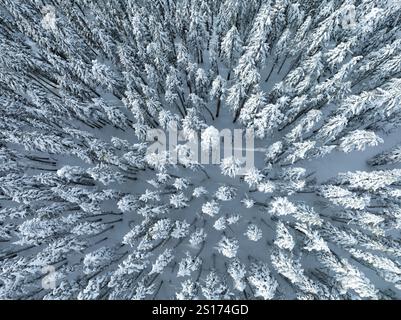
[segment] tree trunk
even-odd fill
[[[221,96],[218,97],[216,112],[216,118],[220,117],[219,116],[221,104]]]

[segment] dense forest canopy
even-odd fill
[[[401,4],[399,0],[99,0],[0,0],[0,299],[401,299],[401,128]],[[175,125],[181,130],[183,140],[213,140],[213,132],[224,129],[252,129],[255,135],[255,165],[239,175],[243,163],[234,156],[223,158],[220,164],[205,164],[189,160],[185,144],[177,145],[178,161],[172,162],[168,152],[148,153],[148,132],[155,129],[166,130]]]

